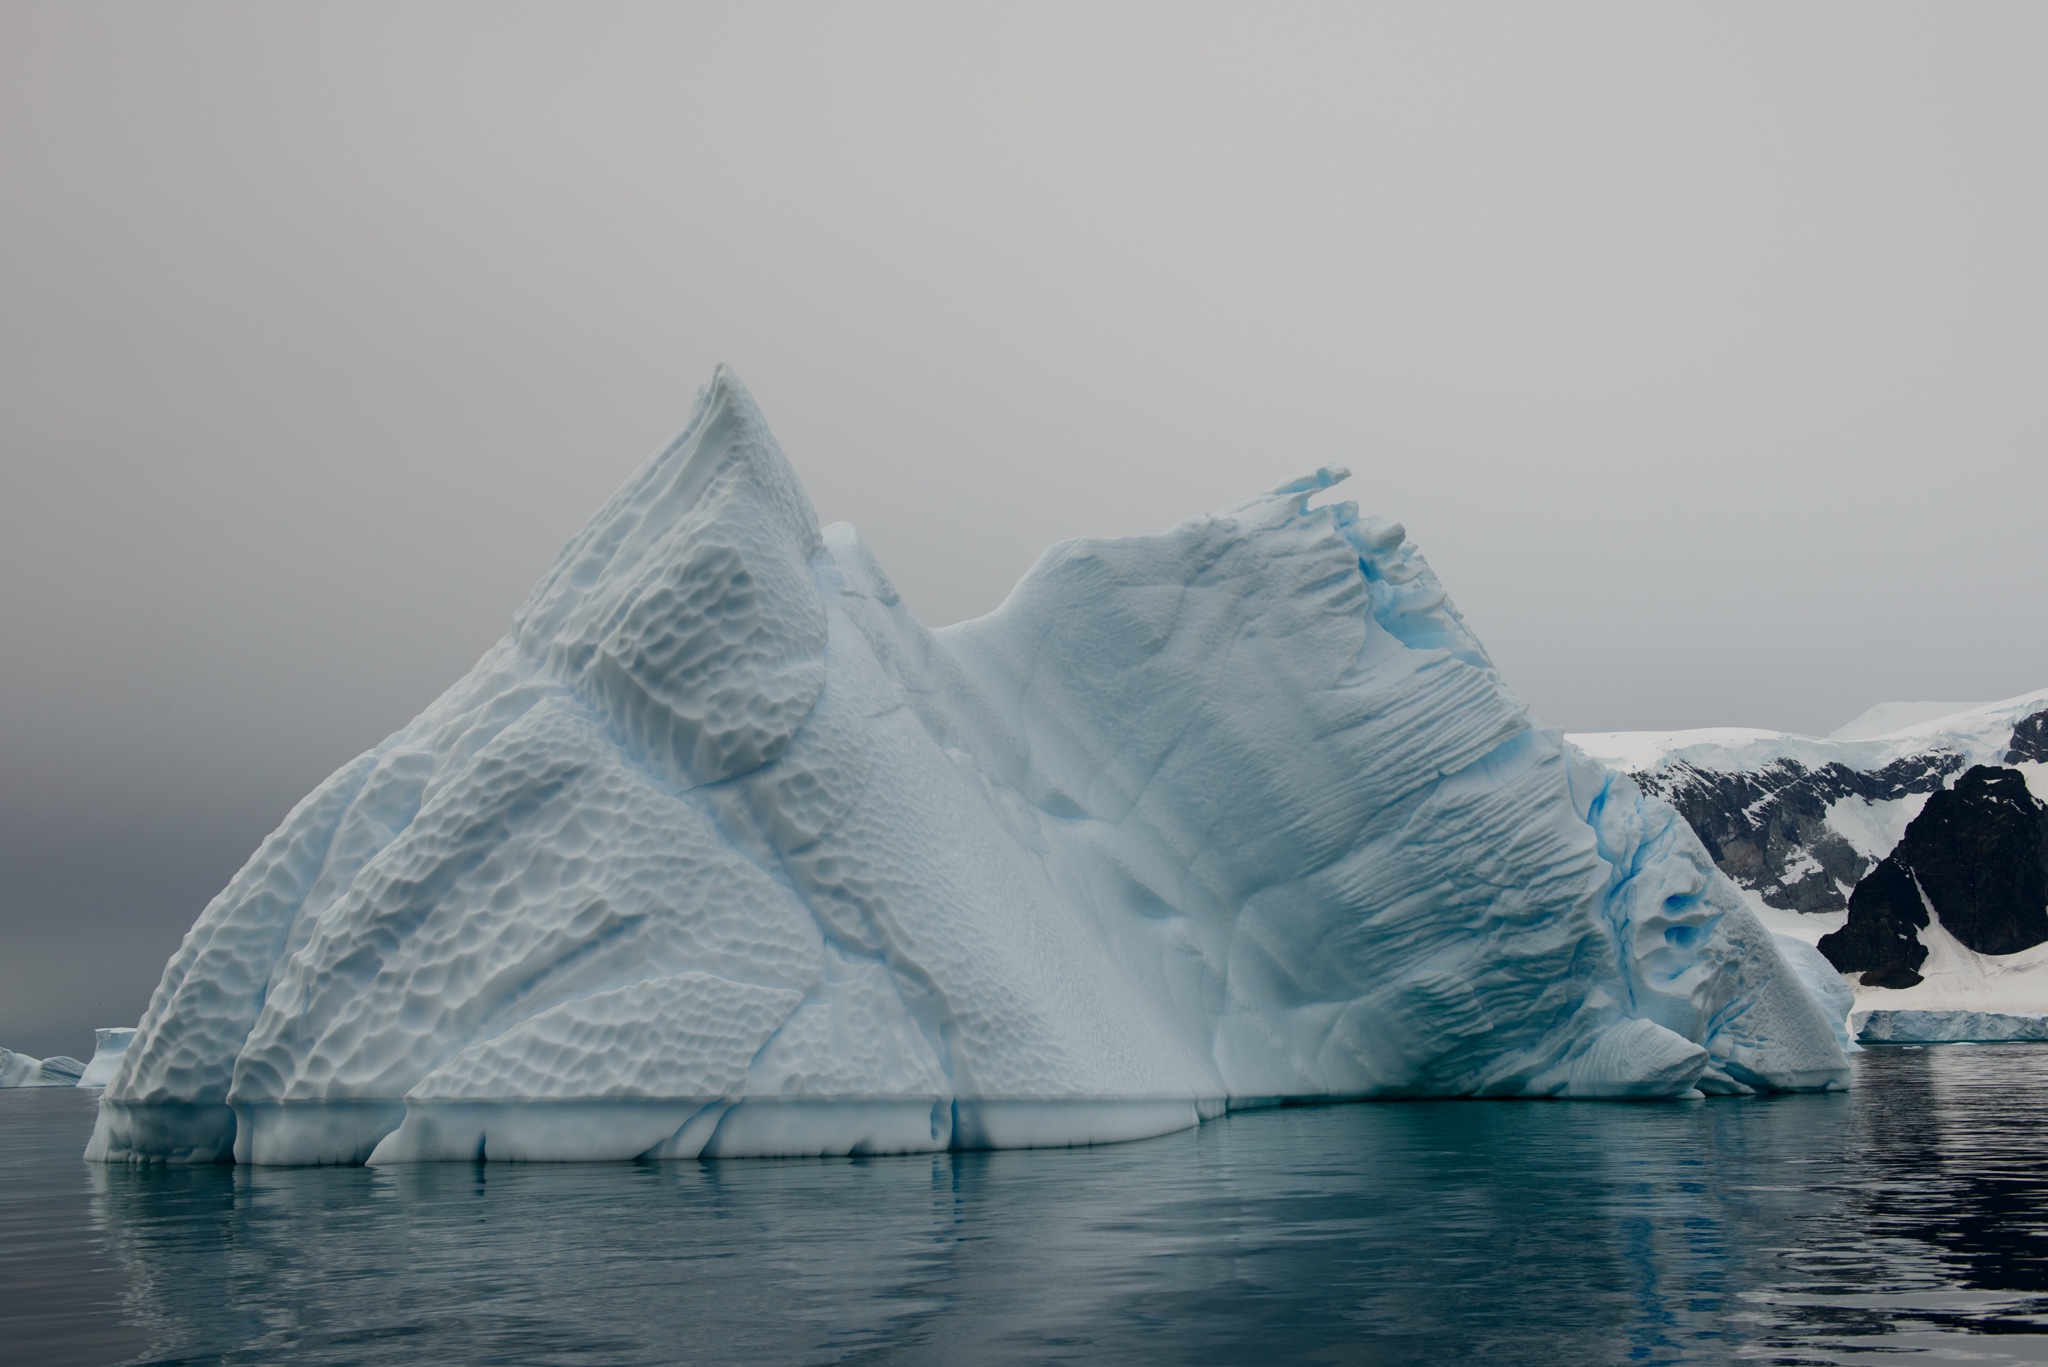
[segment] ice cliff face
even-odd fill
[[[875,1152],[1104,1141],[1164,1132],[1237,1105],[1287,1098],[1437,1095],[1642,1097],[1842,1085],[1846,1064],[1826,1017],[1680,818],[1528,719],[1399,526],[1309,501],[1337,478],[1327,472],[1162,535],[1056,546],[990,617],[935,633],[917,624],[850,527],[823,530],[749,397],[721,371],[680,439],[636,476],[565,550],[494,650],[417,720],[308,795],[204,913],[174,957],[103,1100],[89,1157],[283,1163]]]

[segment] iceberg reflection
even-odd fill
[[[1195,1131],[1095,1150],[962,1153],[872,1159],[294,1169],[90,1166],[108,1245],[133,1279],[130,1306],[156,1340],[150,1360],[555,1362],[1049,1361],[1433,1360],[1455,1350],[1499,1362],[1716,1361],[1755,1354],[1825,1361],[1952,1343],[1955,1332],[1999,1330],[1972,1350],[2038,1356],[2033,1330],[2048,1277],[2048,1188],[2028,1150],[2048,1104],[2048,1050],[1871,1051],[1858,1092],[1678,1106],[1407,1103],[1241,1113]]]

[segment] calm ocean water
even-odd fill
[[[81,1162],[93,1097],[71,1091],[0,1092],[0,1360],[23,1363],[1308,1363],[1527,1363],[2048,1361],[2048,1045],[1873,1049],[1860,1057],[1861,1089],[1848,1095],[1679,1104],[1398,1103],[1244,1112],[1177,1136],[1097,1149],[852,1160],[418,1168],[405,1170],[102,1169]]]

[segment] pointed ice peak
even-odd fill
[[[659,543],[710,519],[697,517],[706,501],[724,493],[729,501],[749,505],[744,515],[762,518],[806,561],[819,548],[817,516],[750,393],[732,370],[721,364],[698,393],[692,415],[681,433],[637,472],[564,548],[517,615],[520,636],[548,633],[563,612],[602,581],[630,574]]]
[[[731,371],[721,365],[702,391],[685,431],[640,471],[567,546],[515,619],[514,637],[563,681],[597,702],[610,724],[685,786],[727,778],[775,758],[800,725],[822,687],[826,615],[809,567],[821,544],[815,512],[750,395]]]

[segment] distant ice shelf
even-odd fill
[[[2021,1043],[2048,1042],[2048,1014],[2020,1014],[1966,1010],[1926,1010],[1879,1008],[1857,1012],[1852,1018],[1853,1027],[1863,1043]]]
[[[638,473],[564,550],[495,648],[421,716],[308,795],[203,913],[173,958],[101,1100],[92,1159],[296,1163],[848,1154],[1131,1140],[1277,1099],[1436,1096],[1656,1098],[1845,1086],[1840,1006],[1811,990],[1675,812],[1531,720],[1399,525],[1320,498],[1344,473],[1326,470],[1163,534],[1055,545],[993,615],[936,632],[918,624],[852,527],[822,529],[746,391],[721,370],[679,439]]]

